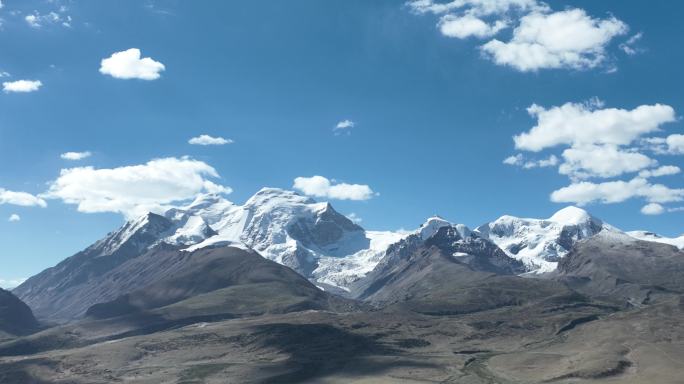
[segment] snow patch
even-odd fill
[[[631,231],[626,233],[632,237],[639,240],[653,242],[662,243],[672,245],[680,249],[684,249],[684,235],[674,238],[670,238],[662,236],[652,232],[644,231]]]

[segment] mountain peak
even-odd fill
[[[558,211],[547,220],[551,221],[556,222],[564,224],[579,224],[589,222],[596,219],[583,209],[573,206],[568,206]]]
[[[451,223],[438,216],[432,216],[426,220],[424,224],[421,225],[419,230],[421,238],[425,240],[437,233],[440,228],[444,227],[451,226]]]

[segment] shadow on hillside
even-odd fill
[[[252,334],[240,336],[241,340],[236,340],[241,346],[262,349],[272,349],[290,356],[278,366],[268,368],[265,373],[269,376],[261,382],[268,383],[301,382],[324,377],[344,370],[348,375],[359,375],[377,373],[396,367],[435,367],[431,364],[402,361],[396,361],[389,363],[370,362],[367,358],[374,356],[402,356],[402,351],[382,344],[373,338],[356,334],[325,324],[287,324],[282,323],[257,326]]]

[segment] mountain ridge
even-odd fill
[[[67,303],[72,296],[95,297],[92,292],[98,292],[91,281],[147,253],[168,248],[192,252],[200,249],[228,246],[254,250],[266,258],[293,269],[322,289],[345,296],[353,295],[353,287],[372,272],[385,258],[392,246],[415,233],[425,241],[446,226],[463,238],[479,237],[497,246],[510,258],[522,263],[526,269],[517,272],[544,273],[554,270],[557,262],[565,256],[574,243],[602,231],[621,232],[579,208],[566,206],[547,219],[522,219],[511,216],[505,216],[472,230],[463,224],[453,224],[438,216],[428,218],[424,224],[412,232],[368,231],[336,211],[330,203],[320,202],[297,193],[276,188],[263,188],[241,205],[237,205],[216,194],[199,195],[187,205],[169,209],[162,214],[149,213],[128,222],[92,245],[29,279],[12,292],[33,308],[38,317],[62,321],[83,313],[85,304]],[[105,293],[101,293],[103,299],[112,299]]]

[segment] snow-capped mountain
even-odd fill
[[[565,256],[577,241],[594,235],[602,231],[620,232],[619,230],[592,216],[584,210],[573,206],[569,206],[560,210],[547,219],[534,219],[503,216],[496,220],[478,227],[475,231],[484,237],[494,242],[511,257],[523,262],[530,272],[540,273],[549,272],[555,270],[559,259]]]
[[[368,232],[334,209],[329,203],[320,203],[291,191],[264,187],[243,205],[237,205],[216,194],[201,195],[188,205],[170,209],[161,215],[149,213],[127,223],[86,249],[31,278],[15,289],[14,293],[34,308],[38,316],[65,319],[83,311],[79,304],[67,298],[88,295],[84,290],[93,280],[131,260],[139,257],[152,250],[165,247],[190,251],[208,247],[230,246],[255,250],[264,257],[293,269],[326,290],[342,292],[352,283],[370,272],[382,258],[388,246],[400,240],[405,235],[389,232]]]
[[[453,224],[439,217],[431,217],[415,231],[408,233],[367,231],[336,211],[329,203],[319,202],[291,191],[265,187],[240,206],[216,194],[201,195],[187,205],[170,209],[162,214],[149,213],[129,222],[86,249],[31,278],[13,292],[32,307],[39,317],[66,319],[83,312],[83,305],[68,298],[76,297],[96,301],[107,295],[91,286],[99,277],[133,260],[149,260],[141,257],[151,252],[168,249],[190,252],[200,249],[229,246],[254,250],[264,257],[293,269],[326,291],[347,294],[370,274],[384,263],[389,263],[399,244],[423,244],[441,232],[450,243],[440,244],[441,249],[465,264],[480,268],[491,267],[502,260],[508,271],[548,272],[555,269],[557,261],[565,255],[576,241],[603,231],[620,232],[580,209],[571,207],[559,211],[547,220],[526,219],[504,216],[473,231],[463,224]],[[141,280],[153,275],[149,265],[138,266]],[[487,266],[483,262],[495,264]]]
[[[684,249],[684,235],[678,237],[672,238],[665,237],[652,232],[646,231],[630,231],[625,233],[629,234],[628,235],[640,240],[661,243],[672,245],[680,249]]]
[[[391,232],[366,231],[338,212],[328,203],[321,203],[291,191],[264,187],[242,206],[235,206],[219,196],[203,196],[185,208],[174,209],[166,213],[167,217],[200,216],[217,234],[213,236],[208,236],[185,250],[192,251],[202,248],[236,244],[256,250],[264,257],[294,269],[323,287],[345,288],[352,282],[368,273],[379,261],[389,245],[401,239],[403,235]]]
[[[423,270],[427,267],[425,257],[431,248],[437,249],[441,254],[449,258],[450,263],[455,263],[472,272],[485,272],[504,275],[515,275],[525,271],[524,266],[521,262],[510,257],[493,242],[480,236],[477,232],[472,231],[466,226],[462,224],[453,224],[439,217],[431,217],[418,229],[405,238],[389,247],[385,256],[369,274],[352,285],[352,297],[366,299],[374,296],[379,292],[383,291],[386,285],[390,286],[404,279],[409,282],[404,288],[409,288],[417,283],[416,279],[420,279]],[[391,293],[401,296],[406,293],[402,291]],[[463,276],[453,275],[452,279],[459,279]]]

